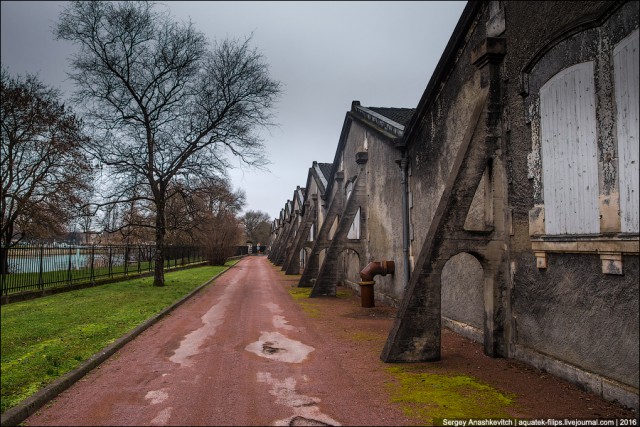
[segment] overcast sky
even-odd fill
[[[334,157],[345,116],[353,100],[359,100],[363,106],[415,108],[466,4],[462,1],[444,2],[424,1],[291,2],[255,2],[182,1],[178,2],[161,2],[178,21],[190,20],[212,40],[227,38],[243,38],[253,33],[253,45],[266,57],[273,78],[282,82],[284,91],[277,106],[276,121],[280,126],[262,134],[270,163],[268,172],[246,169],[230,171],[234,189],[243,188],[247,196],[246,210],[263,210],[274,219],[298,186],[305,186],[308,170],[313,161],[331,163]],[[67,79],[68,59],[75,49],[70,43],[54,39],[52,30],[66,2],[1,1],[1,63],[13,74],[37,73],[46,84],[61,89],[65,97],[74,89]]]

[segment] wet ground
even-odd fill
[[[396,312],[391,307],[361,308],[358,297],[347,290],[341,292],[342,298],[292,298],[289,292],[297,282],[297,276],[286,276],[263,257],[247,257],[205,289],[125,346],[116,354],[26,421],[25,425],[412,425],[424,423],[424,419],[416,418],[402,403],[392,402],[393,386],[398,380],[378,358]],[[522,418],[635,418],[634,412],[598,398],[562,381],[512,360],[485,357],[479,345],[444,330],[442,361],[432,364],[411,364],[416,368],[437,369],[439,373],[470,376],[514,397],[506,412],[507,416]]]

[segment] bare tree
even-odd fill
[[[173,196],[167,200],[166,212],[167,224],[167,242],[171,244],[190,245],[202,240],[203,235],[212,234],[203,232],[210,225],[212,215],[217,215],[221,212],[226,212],[236,216],[244,204],[245,197],[242,191],[232,191],[230,183],[225,179],[198,179],[197,182],[193,182],[188,186],[180,186],[180,188],[172,189]],[[214,230],[213,234],[217,234],[219,230]]]
[[[243,217],[243,221],[247,237],[255,244],[262,243],[266,243],[269,237],[271,229],[270,222],[270,218],[267,213],[257,210],[248,210]]]
[[[156,251],[154,285],[164,286],[165,237],[167,230],[165,211],[167,201],[181,185],[186,186],[196,177],[213,177],[223,175],[229,165],[229,155],[236,155],[246,164],[260,167],[265,164],[264,148],[256,132],[258,127],[271,125],[273,105],[280,93],[280,83],[271,79],[263,57],[245,41],[225,40],[210,46],[202,33],[194,29],[191,23],[175,23],[168,15],[155,11],[152,2],[103,2],[81,1],[72,3],[62,12],[57,28],[57,37],[77,43],[81,48],[71,61],[75,71],[71,76],[77,84],[77,99],[85,106],[98,143],[94,147],[95,154],[113,175],[111,182],[117,183],[111,203],[143,198],[153,205]]]
[[[89,205],[85,203],[85,205],[80,206],[79,211],[77,215],[77,221],[83,234],[83,240],[85,244],[90,244],[90,234],[92,231],[92,227],[94,223],[95,219],[95,214]]]
[[[3,68],[1,74],[1,148],[0,157],[1,193],[0,208],[2,215],[0,265],[0,273],[7,274],[7,250],[24,238],[48,237],[65,233],[64,228],[77,212],[91,188],[92,178],[91,163],[83,150],[90,141],[83,133],[81,123],[71,110],[61,103],[58,91],[47,87],[35,76],[13,77]]]
[[[232,192],[229,183],[225,181],[210,188],[214,191],[205,191],[198,196],[204,203],[204,216],[197,229],[196,240],[205,250],[205,255],[210,264],[217,265],[223,265],[228,257],[233,256],[242,236],[242,223],[237,217],[245,202],[244,192],[240,191]]]

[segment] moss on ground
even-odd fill
[[[299,300],[303,298],[309,298],[312,288],[310,287],[303,287],[303,288],[292,286],[288,288],[289,295],[290,294],[294,299],[295,300]]]
[[[351,296],[352,294],[353,293],[349,290],[338,290],[336,293],[336,297],[339,298],[347,298]]]
[[[431,425],[439,423],[444,418],[508,418],[507,408],[513,404],[514,395],[503,393],[471,377],[463,375],[452,375],[438,374],[426,372],[424,367],[391,367],[386,369],[395,377],[396,381],[387,384],[392,397],[390,401],[400,404],[406,415],[418,419],[420,424]]]
[[[297,303],[301,306],[302,310],[306,313],[311,317],[316,318],[320,316],[320,312],[315,303],[309,298],[312,288],[310,287],[305,288],[301,288],[294,286],[288,288],[289,293]]]

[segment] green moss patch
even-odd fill
[[[433,424],[435,420],[446,418],[508,418],[507,408],[513,404],[514,395],[503,393],[471,377],[462,375],[447,375],[423,372],[425,368],[419,367],[406,368],[402,367],[391,367],[386,369],[395,377],[396,381],[387,384],[392,397],[390,401],[400,404],[406,415],[418,419],[421,424]]]
[[[336,295],[337,298],[347,298],[351,296],[352,295],[352,291],[350,290],[337,290]]]
[[[293,286],[288,288],[289,293],[295,300],[299,300],[303,298],[309,298],[312,288],[310,287],[305,288],[305,287],[299,288],[301,287],[295,287]]]
[[[288,288],[289,293],[297,303],[301,306],[302,310],[306,313],[311,317],[315,318],[319,317],[320,313],[315,302],[311,299],[309,297],[311,293],[312,289],[311,287],[303,288],[293,286]]]

